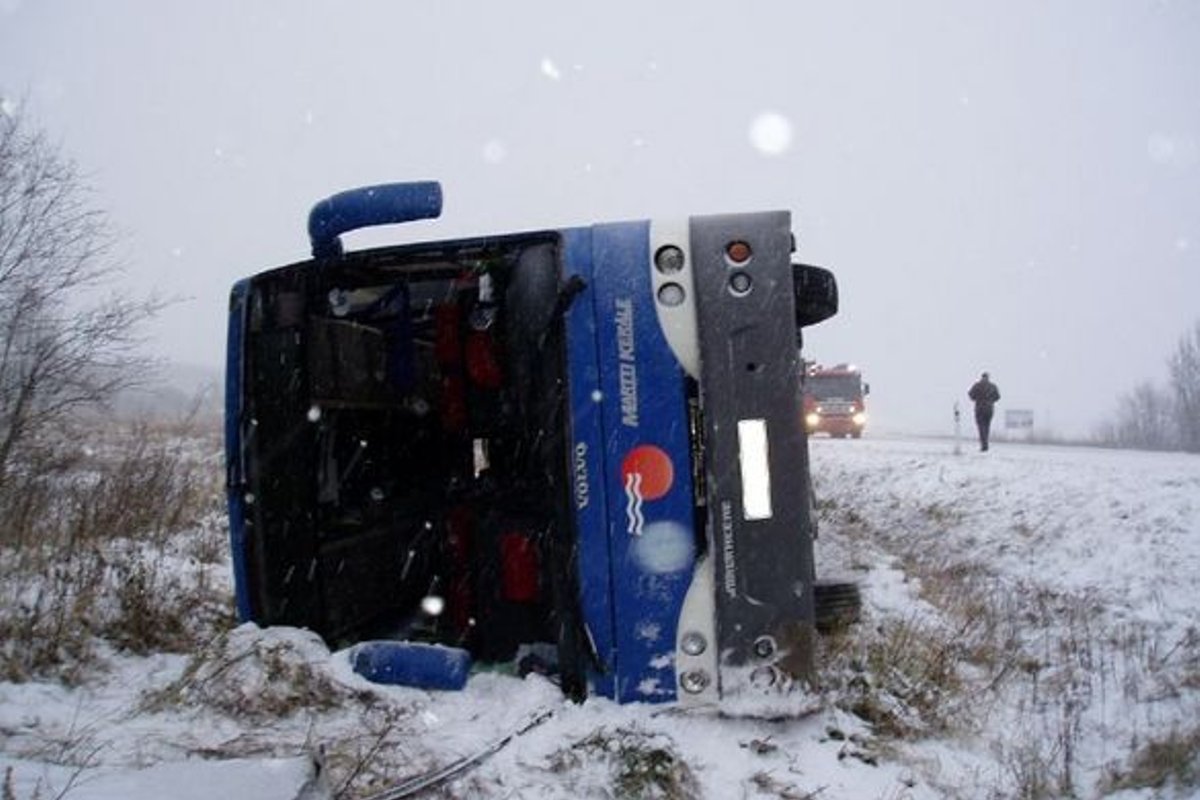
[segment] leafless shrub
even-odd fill
[[[1107,788],[1110,792],[1124,789],[1163,788],[1171,781],[1179,788],[1195,789],[1200,784],[1200,726],[1184,730],[1174,729],[1162,736],[1146,742],[1134,751],[1125,770],[1114,770],[1107,780]]]
[[[1055,743],[1047,744],[1036,739],[1022,742],[1005,754],[1005,766],[1011,780],[1010,796],[1017,800],[1050,800],[1071,795],[1061,793],[1059,782],[1055,776],[1055,766],[1058,761],[1058,755],[1054,750]]]
[[[660,798],[664,800],[692,800],[699,797],[699,786],[691,769],[675,750],[671,741],[661,734],[651,734],[632,727],[612,730],[603,728],[550,755],[550,769],[555,772],[566,772],[578,768],[587,760],[603,759],[610,764],[613,796],[625,798]]]
[[[220,502],[218,483],[221,473],[218,465],[210,459],[200,459],[185,450],[196,442],[179,437],[163,435],[140,423],[130,431],[113,457],[101,466],[92,479],[76,482],[65,499],[70,505],[70,541],[86,541],[120,535],[129,537],[158,539],[179,529],[196,527],[204,515]]]
[[[898,620],[885,625],[882,635],[873,641],[867,652],[868,671],[873,674],[889,695],[898,699],[918,714],[922,727],[930,731],[946,729],[952,721],[944,715],[945,710],[955,704],[947,702],[964,689],[957,663],[957,648],[942,633],[914,620]]]
[[[209,583],[204,571],[184,575],[165,569],[161,561],[135,558],[115,566],[113,570],[113,593],[118,607],[101,631],[105,638],[123,649],[141,655],[157,652],[187,652],[216,631],[224,630],[234,623],[234,614],[228,592]]]
[[[874,627],[863,626],[842,635],[822,637],[820,660],[822,666],[819,680],[823,690],[833,703],[869,723],[876,735],[886,738],[915,738],[941,733],[954,728],[962,705],[960,701],[966,686],[959,671],[955,645],[943,632],[915,619],[889,619],[877,622]]]
[[[10,474],[7,488],[0,490],[0,545],[15,549],[48,545],[68,551],[82,544],[121,537],[142,539],[159,538],[184,528],[195,527],[222,504],[219,441],[205,431],[167,432],[141,422],[127,428],[105,429],[98,426],[89,436],[70,446],[60,443],[39,452],[38,458]]]
[[[1021,661],[1020,648],[1021,614],[1018,597],[1011,587],[1003,586],[993,573],[980,563],[944,560],[927,556],[916,558],[910,556],[906,563],[906,570],[919,578],[919,596],[939,610],[947,621],[946,640],[953,643],[957,654],[964,662],[985,670],[986,680],[991,683],[999,679]]]
[[[758,771],[749,780],[758,794],[764,794],[776,797],[780,800],[817,800],[823,788],[810,791],[802,790],[791,783],[782,780],[765,771]]]
[[[38,553],[33,559],[27,551],[18,557],[10,553],[4,555],[13,568],[0,588],[6,595],[0,608],[0,674],[8,681],[22,681],[45,675],[54,675],[68,685],[77,684],[95,660],[92,622],[107,564],[96,550],[82,550],[70,558],[53,561],[51,555]]]
[[[57,800],[70,796],[102,763],[102,754],[110,746],[104,735],[105,724],[99,720],[84,721],[76,714],[65,729],[42,730],[35,736],[7,754],[31,763],[48,764],[63,768],[52,779],[46,772],[38,775],[27,797],[31,800],[45,796]],[[4,797],[17,797],[11,769],[5,776]]]
[[[224,565],[230,557],[230,546],[226,512],[222,506],[203,514],[187,538],[183,540],[181,555],[204,565]]]
[[[14,782],[14,769],[10,766],[5,769],[5,775],[2,787],[0,787],[0,800],[19,800]],[[41,800],[42,796],[42,783],[40,777],[29,796],[29,800]]]
[[[242,720],[271,720],[298,712],[331,710],[353,700],[369,702],[374,695],[349,689],[333,679],[328,669],[329,651],[317,635],[304,631],[282,630],[267,636],[254,625],[245,625],[217,637],[194,654],[180,677],[164,688],[146,696],[143,705],[150,710],[182,706],[205,707]]]
[[[1022,741],[1009,752],[1010,771],[1022,797],[1059,796],[1074,792],[1082,717],[1091,704],[1097,681],[1107,680],[1107,668],[1099,654],[1101,639],[1095,620],[1100,608],[1086,596],[1003,582],[981,564],[965,562],[939,562],[936,558],[910,556],[907,569],[920,577],[920,596],[941,611],[948,623],[946,640],[962,662],[982,671],[960,698],[982,720],[991,702],[1013,703],[1044,719],[1037,742]],[[1050,786],[1051,795],[1039,795],[1043,781]]]
[[[919,512],[927,519],[940,527],[945,527],[960,523],[964,518],[964,513],[953,505],[935,501],[920,505]]]
[[[327,778],[334,798],[341,800],[372,796],[403,781],[405,776],[420,770],[414,766],[425,761],[426,757],[413,751],[414,735],[409,721],[413,709],[385,705],[366,708],[361,717],[361,731],[355,736],[341,736],[328,743],[323,750],[323,761]],[[469,794],[464,796],[486,796],[485,791],[475,795]],[[434,765],[431,760],[427,768],[433,769]],[[444,793],[449,791],[443,786]]]
[[[122,433],[97,435],[86,452],[81,449],[69,468],[30,471],[14,481],[30,487],[19,523],[4,528],[7,534],[0,542],[0,561],[7,577],[0,590],[0,674],[13,681],[51,675],[75,684],[95,662],[95,637],[105,637],[117,646],[140,654],[156,650],[186,650],[232,623],[233,614],[228,588],[213,578],[214,538],[220,538],[221,473],[213,439],[172,437],[143,426]],[[205,560],[189,553],[198,537],[204,539]]]

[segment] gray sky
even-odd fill
[[[84,169],[125,238],[130,283],[189,298],[154,324],[154,347],[175,360],[216,366],[223,361],[226,295],[234,279],[307,256],[305,217],[313,201],[351,186],[395,180],[438,179],[446,191],[443,220],[348,237],[351,246],[682,214],[786,208],[793,212],[801,259],[835,269],[842,289],[842,312],[806,335],[808,357],[860,363],[872,384],[873,418],[880,429],[951,431],[951,408],[982,369],[989,369],[1005,395],[1000,408],[1033,408],[1039,427],[1086,434],[1138,380],[1166,381],[1165,358],[1200,316],[1200,3],[1160,0],[665,3],[399,2],[0,0],[0,93],[22,107]]]

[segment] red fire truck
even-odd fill
[[[823,432],[833,437],[861,437],[867,421],[865,398],[869,393],[869,384],[863,382],[861,372],[853,365],[844,363],[829,367],[809,362],[806,366],[803,382],[804,412],[807,431],[811,434]]]

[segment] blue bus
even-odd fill
[[[233,285],[229,312],[226,433],[229,507],[238,609],[243,620],[311,628],[333,645],[387,639],[457,647],[477,662],[505,664],[539,653],[531,663],[554,674],[568,696],[602,695],[624,702],[678,702],[753,709],[808,692],[816,624],[810,480],[801,398],[801,329],[837,312],[837,283],[826,269],[794,263],[790,213],[773,211],[608,223],[345,251],[340,235],[356,229],[440,215],[441,185],[423,181],[353,189],[320,201],[309,215],[312,258],[259,273]]]

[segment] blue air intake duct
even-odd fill
[[[366,227],[440,217],[442,207],[442,191],[439,181],[392,183],[356,188],[333,195],[315,204],[309,214],[308,229],[314,258],[327,258],[340,256],[343,252],[340,237],[343,233]]]

